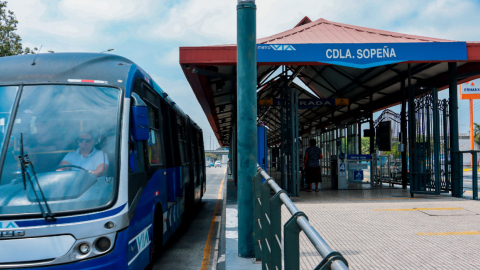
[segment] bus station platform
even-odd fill
[[[479,201],[442,195],[416,195],[412,198],[408,189],[394,188],[384,186],[373,189],[363,190],[321,190],[317,192],[301,192],[301,196],[291,198],[297,207],[308,216],[311,224],[331,247],[342,254],[349,263],[349,269],[480,269],[480,251],[477,246],[480,241],[480,214]],[[313,269],[323,260],[302,231],[300,235],[300,269]],[[292,216],[283,205],[282,210],[282,225]]]
[[[226,227],[226,269],[256,269],[252,259],[261,263],[262,269],[336,269],[479,269],[478,231],[478,175],[463,173],[464,160],[478,160],[480,150],[459,151],[458,85],[480,78],[480,43],[424,37],[334,22],[320,18],[314,21],[306,17],[292,28],[274,35],[257,39],[254,26],[255,1],[240,1],[237,7],[238,23],[238,44],[180,48],[180,65],[221,146],[229,148],[229,164],[232,177],[227,184]],[[321,171],[309,176],[311,183],[321,174],[323,178],[320,192],[302,192],[305,167],[316,167],[316,161]],[[309,166],[308,147],[319,147],[322,155]],[[399,105],[395,111],[386,109]],[[374,114],[382,112],[376,120]]]
[[[379,187],[344,190],[321,190],[317,192],[301,192],[300,197],[289,197],[297,208],[306,214],[311,225],[333,250],[340,252],[348,262],[349,269],[480,269],[480,252],[478,245],[480,238],[480,213],[479,202],[465,194],[465,198],[452,197],[451,194],[437,195],[428,195],[416,194],[412,198],[409,189],[403,189],[397,185],[392,187],[386,183]],[[228,177],[225,198],[226,205],[224,214],[226,222],[222,231],[226,246],[225,269],[261,269],[261,263],[252,258],[242,258],[238,256],[238,214],[237,187],[232,176]],[[305,234],[300,232],[300,269],[316,269],[322,258]],[[283,204],[282,211],[281,224],[285,224],[292,215]],[[282,236],[282,250],[285,250],[284,244],[285,240]]]

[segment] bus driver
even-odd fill
[[[72,165],[79,166],[85,169],[89,172],[97,177],[101,177],[104,173],[104,171],[108,171],[109,162],[107,157],[105,153],[101,150],[97,150],[94,146],[94,141],[93,137],[91,133],[86,131],[81,133],[78,139],[79,148],[76,151],[68,153],[61,162],[59,166],[66,165]],[[59,171],[72,169],[68,167],[63,167],[56,170]],[[77,168],[72,168],[75,170],[80,170]]]

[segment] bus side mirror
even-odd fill
[[[149,125],[148,112],[147,107],[145,103],[136,93],[132,93],[132,98],[131,121],[131,132],[134,141],[147,141],[149,138]]]

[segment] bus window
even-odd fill
[[[119,104],[121,93],[118,89],[109,87],[68,85],[30,85],[24,87],[15,118],[10,121],[13,126],[11,135],[5,146],[8,150],[6,154],[0,181],[0,201],[4,201],[0,208],[0,214],[23,214],[40,213],[39,207],[33,201],[30,185],[25,192],[21,174],[22,168],[18,154],[23,149],[30,159],[36,173],[36,177],[44,192],[53,212],[91,209],[104,206],[113,201],[117,181],[115,173],[119,154],[117,150],[119,134]],[[23,194],[17,201],[1,195],[8,194]],[[23,143],[19,142],[23,134]]]
[[[131,143],[129,151],[129,172],[131,173],[144,172],[145,170],[144,151],[143,142],[134,142],[131,138]]]
[[[155,108],[152,106],[147,106],[148,110],[149,120],[149,127],[152,128],[159,129],[158,113],[157,113]]]
[[[176,167],[181,166],[180,156],[179,141],[177,124],[176,113],[171,107],[169,110],[170,121],[169,125],[171,134],[173,151],[172,155],[174,163],[173,166]]]
[[[166,156],[170,157],[166,160],[166,166],[169,167],[173,167],[173,162],[174,164],[173,158],[171,158],[173,155],[171,129],[171,125],[169,122],[169,105],[163,100],[160,101],[161,107],[161,113],[162,133],[165,144],[164,143],[165,155]]]
[[[197,139],[198,141],[196,150],[198,154],[198,161],[200,170],[199,173],[199,181],[198,186],[203,180],[203,176],[205,168],[205,163],[204,165],[205,159],[204,155],[203,157],[202,154],[202,150],[203,136],[202,132],[197,131]]]
[[[5,133],[7,129],[10,117],[18,87],[14,86],[16,87],[0,87],[0,94],[2,97],[2,99],[0,99],[0,152],[3,147],[3,144]]]
[[[181,165],[185,164],[185,146],[186,142],[185,131],[185,122],[183,118],[179,115],[177,115],[177,127],[179,142],[179,146]]]
[[[147,147],[149,165],[152,166],[161,165],[165,164],[161,146],[163,145],[161,135],[159,128],[158,113],[157,109],[152,106],[148,101],[147,106],[149,115],[150,127],[150,133],[148,143],[148,149]]]

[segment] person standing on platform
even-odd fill
[[[312,192],[312,183],[315,183],[315,187],[316,187],[315,191],[318,192],[319,190],[319,185],[322,181],[322,177],[320,167],[320,160],[323,156],[321,149],[316,146],[316,139],[310,139],[309,143],[310,147],[307,148],[305,152],[304,163],[305,177],[307,181],[308,185],[307,192]]]

